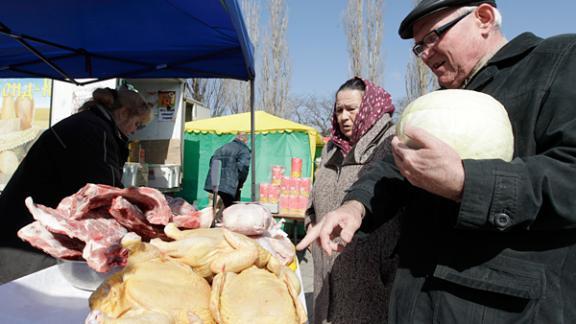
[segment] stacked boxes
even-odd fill
[[[259,187],[259,201],[264,204],[269,204],[276,205],[280,214],[289,215],[304,215],[307,206],[311,188],[311,183],[310,178],[305,178],[301,177],[302,171],[302,160],[298,158],[292,158],[290,177],[284,176],[284,168],[280,166],[272,166],[272,172],[271,183],[261,183]]]

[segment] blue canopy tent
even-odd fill
[[[253,103],[254,91],[253,81],[255,76],[253,52],[238,3],[234,0],[54,0],[6,1],[0,11],[0,78],[50,78],[74,83],[80,85],[112,78],[228,78],[251,81],[251,95]],[[251,168],[255,168],[254,157]],[[91,79],[81,82],[77,79]]]
[[[237,2],[233,0],[81,0],[58,0],[50,1],[30,0],[26,1],[11,1],[4,3],[0,15],[0,33],[7,37],[0,37],[0,78],[39,77],[50,78],[77,83],[78,78],[92,78],[98,80],[114,78],[229,78],[249,80],[254,78],[254,66],[251,46]]]

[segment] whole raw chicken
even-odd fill
[[[256,324],[296,324],[305,323],[307,319],[306,313],[298,298],[301,288],[298,280],[292,271],[283,266],[275,273],[253,266],[237,274],[232,272],[225,272],[217,274],[213,280],[210,307],[214,318],[218,323],[227,324],[247,323]]]
[[[256,323],[298,324],[306,322],[306,312],[298,298],[301,289],[299,280],[294,273],[253,240],[243,235],[219,228],[180,231],[173,223],[165,227],[165,234],[176,241],[166,242],[156,239],[144,244],[138,234],[127,233],[122,240],[122,246],[130,252],[125,269],[108,278],[90,297],[90,313],[85,323],[159,323],[163,324]],[[207,282],[214,276],[212,286]]]
[[[271,263],[271,267],[276,268],[280,266],[280,262],[267,251],[253,240],[241,234],[232,232],[223,228],[216,228],[185,230],[180,230],[173,224],[168,224],[164,230],[167,236],[175,240],[171,242],[166,242],[159,239],[150,240],[150,244],[156,247],[164,254],[180,262],[188,265],[204,278],[211,279],[214,274],[226,271],[239,272],[253,265],[262,268]]]
[[[264,206],[256,203],[239,203],[226,208],[223,212],[223,217],[221,226],[234,232],[248,235],[269,251],[285,265],[289,264],[295,259],[295,250],[294,246],[282,229],[282,222],[276,223],[271,214]]]
[[[188,266],[166,257],[156,248],[137,239],[131,242],[129,236],[122,242],[130,251],[127,266],[121,271],[108,278],[90,297],[89,302],[91,311],[85,323],[167,323],[176,324],[201,323],[208,324],[214,322],[209,309],[209,302],[211,291],[210,286],[206,280],[196,273]]]
[[[262,205],[255,203],[239,203],[227,207],[223,212],[222,227],[223,227],[235,232],[247,235],[260,235],[272,228],[275,223],[270,212]]]

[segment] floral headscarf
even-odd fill
[[[340,130],[336,112],[336,105],[335,103],[332,118],[331,141],[340,148],[344,155],[348,154],[352,148],[372,127],[384,114],[389,113],[391,114],[394,110],[394,106],[392,103],[390,94],[382,88],[365,79],[362,79],[366,87],[358,113],[355,119],[351,136],[349,140]]]

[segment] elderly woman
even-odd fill
[[[2,217],[2,227],[0,231],[0,284],[39,270],[54,264],[55,260],[31,247],[17,236],[17,231],[34,220],[24,204],[26,197],[31,196],[36,203],[55,208],[63,198],[76,192],[87,183],[105,184],[120,187],[124,164],[128,156],[128,136],[148,123],[151,117],[151,108],[137,92],[122,88],[119,90],[107,88],[99,88],[94,91],[91,99],[84,103],[78,112],[57,123],[43,133],[31,148],[0,195],[0,217]]]
[[[356,181],[359,175],[370,162],[382,158],[385,152],[390,149],[390,140],[393,130],[391,115],[394,109],[390,95],[383,89],[366,80],[354,78],[345,82],[337,91],[332,120],[331,140],[327,143],[322,153],[321,164],[316,172],[311,204],[306,213],[306,228],[319,222],[326,213],[340,206],[347,189]],[[381,226],[375,232],[362,234],[339,254],[329,256],[322,252],[320,246],[315,244],[311,247],[314,263],[314,304],[313,309],[314,323],[385,323],[387,319],[387,308],[390,290],[396,268],[397,261],[393,254],[398,236],[398,221],[394,218]]]

